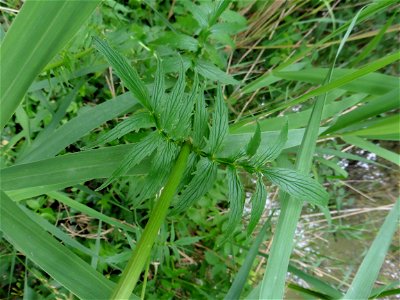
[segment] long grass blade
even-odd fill
[[[252,245],[247,254],[244,262],[238,272],[229,290],[224,299],[227,300],[235,299],[239,299],[242,291],[248,279],[248,276],[254,261],[258,253],[258,250],[261,244],[265,240],[267,233],[267,231],[270,226],[270,219],[268,219],[263,226],[255,239],[252,244]]]
[[[349,289],[343,298],[344,299],[368,299],[370,295],[375,282],[379,274],[383,262],[392,240],[392,238],[398,227],[399,216],[400,212],[400,199],[398,199],[391,210],[380,229],[376,237],[366,255]]]
[[[26,1],[18,15],[12,24],[3,41],[0,46],[1,75],[0,78],[0,104],[1,108],[0,119],[0,130],[4,127],[22,100],[24,95],[35,78],[38,74],[55,55],[58,52],[62,49],[78,30],[91,14],[96,7],[100,2],[100,0],[93,0],[91,1]]]
[[[0,191],[1,201],[2,205],[0,207],[1,216],[0,229],[7,240],[50,275],[77,296],[82,299],[101,299],[108,298],[111,294],[114,284],[106,279],[92,268],[80,258],[58,242],[38,225],[34,222],[2,191]]]
[[[281,210],[274,239],[272,245],[270,255],[267,266],[267,269],[261,284],[260,299],[282,299],[284,294],[286,274],[293,245],[293,239],[298,220],[301,214],[303,203],[302,201],[293,201],[288,194],[284,194],[281,200]],[[298,155],[296,162],[296,168],[299,173],[307,175],[311,169],[313,157],[316,146],[316,142],[323,110],[329,89],[325,89],[330,84],[335,64],[341,50],[356,22],[358,17],[362,11],[362,8],[353,19],[343,39],[342,40],[331,67],[325,80],[325,85],[321,87],[326,93],[317,98],[314,104],[313,109]]]

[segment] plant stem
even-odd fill
[[[185,143],[181,149],[178,157],[160,197],[150,215],[149,220],[139,241],[136,246],[128,263],[122,274],[122,276],[111,297],[111,299],[129,299],[147,260],[150,255],[151,249],[158,235],[159,230],[166,217],[168,209],[185,170],[190,151],[190,147],[188,143]]]

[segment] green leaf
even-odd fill
[[[159,118],[161,113],[159,109],[164,97],[165,89],[164,74],[161,60],[157,58],[157,69],[154,82],[152,95],[151,100],[151,104],[158,116]]]
[[[323,110],[329,91],[342,85],[348,80],[350,81],[374,71],[374,70],[396,58],[392,57],[384,61],[376,62],[351,74],[350,78],[342,78],[334,82],[331,81],[335,64],[338,57],[357,20],[364,8],[361,8],[351,22],[344,36],[341,40],[338,50],[327,75],[321,88],[319,96],[314,103],[312,112],[296,160],[296,169],[299,173],[291,175],[286,173],[292,173],[288,170],[281,172],[279,171],[276,178],[272,177],[271,180],[277,180],[283,183],[281,186],[288,193],[284,193],[281,199],[281,210],[275,234],[278,238],[273,240],[270,252],[271,254],[261,286],[260,298],[283,298],[284,292],[286,275],[292,249],[295,232],[301,213],[303,205],[303,201],[292,201],[291,197],[296,198],[296,194],[302,194],[306,197],[301,200],[323,206],[327,204],[329,195],[326,192],[318,183],[307,177],[310,171],[318,137]],[[290,182],[292,178],[295,182]]]
[[[81,299],[99,299],[108,298],[112,291],[114,284],[106,279],[89,265],[67,248],[63,246],[28,217],[3,191],[0,191],[2,205],[0,207],[1,216],[0,229],[7,240],[53,278]]]
[[[345,142],[356,146],[367,151],[374,153],[379,156],[397,165],[400,165],[400,155],[396,153],[379,146],[373,143],[356,136],[345,136],[341,137]]]
[[[83,111],[76,117],[49,134],[46,139],[41,138],[37,141],[35,140],[27,151],[17,162],[20,163],[26,163],[53,157],[69,145],[75,142],[95,128],[101,125],[105,122],[124,113],[129,112],[137,103],[132,96],[127,93],[114,98],[116,99],[107,101],[92,108]]]
[[[59,228],[50,223],[45,219],[27,208],[23,206],[18,207],[34,222],[46,231],[64,243],[64,244],[76,249],[85,254],[92,257],[96,254],[92,250],[86,247],[81,244],[76,240]]]
[[[368,299],[370,295],[383,263],[387,252],[390,246],[393,236],[398,228],[398,219],[400,212],[400,199],[398,199],[389,213],[379,231],[378,234],[373,242],[355,276],[351,285],[343,299]]]
[[[217,175],[217,165],[206,158],[201,158],[197,165],[196,171],[191,181],[183,191],[181,195],[178,199],[176,203],[171,212],[172,214],[176,214],[180,213],[184,211],[188,208],[197,200],[201,197],[204,196],[213,185],[216,179]]]
[[[124,158],[117,169],[113,173],[97,190],[101,190],[107,186],[117,178],[117,177],[125,175],[131,168],[137,165],[147,157],[151,155],[161,142],[161,136],[156,132],[152,132],[144,138],[139,142],[135,144],[133,148]]]
[[[138,201],[154,196],[160,190],[162,186],[165,182],[170,172],[171,167],[179,151],[179,147],[175,144],[169,141],[161,140],[153,159],[151,163],[151,167],[149,173],[146,177],[141,189],[140,194]]]
[[[355,80],[373,72],[378,70],[399,60],[400,58],[400,51],[397,51],[373,62],[356,70],[345,75],[333,81],[319,87],[295,99],[285,103],[269,111],[270,114],[304,102],[308,100],[313,97],[322,95],[335,89],[340,88],[345,85]],[[386,88],[382,93],[387,92]]]
[[[240,83],[236,80],[230,75],[221,70],[216,66],[210,62],[204,60],[198,59],[196,62],[195,70],[205,78],[207,79],[225,84],[229,84],[236,85]]]
[[[127,119],[119,123],[112,129],[106,133],[102,135],[95,141],[83,148],[85,149],[92,148],[109,142],[118,139],[123,136],[131,132],[135,132],[143,128],[149,128],[155,126],[154,120],[148,112],[140,112],[131,116]]]
[[[251,215],[247,230],[249,236],[252,233],[258,222],[264,210],[267,198],[267,192],[261,177],[259,175],[256,184],[256,189],[251,198],[252,209],[251,210]]]
[[[194,52],[198,50],[198,44],[199,46],[198,40],[188,35],[182,33],[170,32],[165,32],[162,37],[159,38],[155,41],[153,43],[164,46],[168,45],[176,49],[186,50]]]
[[[233,0],[219,0],[214,3],[214,7],[213,11],[209,17],[208,26],[210,27],[215,24],[218,19],[221,15],[227,8],[231,2]]]
[[[194,146],[200,148],[204,147],[205,142],[205,138],[207,138],[208,130],[208,114],[204,97],[204,89],[201,89],[200,93],[197,97],[195,103],[195,110],[193,124],[193,131],[192,135],[193,141]]]
[[[154,111],[150,104],[150,99],[147,88],[141,80],[137,72],[127,61],[122,55],[110,47],[107,42],[100,39],[96,37],[93,37],[94,44],[98,51],[102,53],[124,83],[142,105],[151,111]]]
[[[17,193],[26,191],[29,194],[37,195],[64,188],[96,178],[104,178],[110,176],[115,169],[120,165],[124,157],[135,149],[135,144],[130,145],[123,145],[73,153],[31,163],[17,165],[1,169],[0,174],[2,189],[7,192]],[[149,163],[145,161],[128,172],[131,175],[143,175],[148,173]]]
[[[236,227],[240,223],[242,216],[244,207],[245,197],[244,189],[236,169],[230,165],[227,169],[228,193],[228,197],[230,205],[229,208],[229,216],[227,228],[226,238],[230,237],[233,233]]]
[[[179,134],[182,132],[186,132],[190,127],[190,123],[191,113],[193,105],[187,98],[184,93],[185,87],[186,86],[185,79],[185,73],[183,68],[183,64],[181,62],[179,72],[179,77],[170,94],[166,97],[162,106],[161,117],[161,126],[168,134],[176,139],[180,139],[183,137]]]
[[[177,240],[173,242],[174,245],[179,246],[184,246],[191,245],[200,241],[203,237],[196,236],[194,237],[184,237]]]
[[[368,121],[358,124],[354,125],[362,128],[362,129],[346,132],[341,134],[345,136],[350,135],[354,135],[361,136],[372,139],[391,140],[397,141],[400,140],[400,130],[399,126],[400,122],[400,114],[395,114],[390,116],[379,118],[372,121]]]
[[[73,209],[89,216],[95,218],[113,226],[117,227],[129,232],[135,232],[134,227],[128,224],[122,222],[118,220],[105,215],[73,199],[69,198],[66,194],[59,192],[50,192],[46,194],[52,198],[64,204]]]
[[[349,112],[339,117],[337,120],[324,134],[332,133],[352,125],[360,121],[376,116],[380,114],[397,108],[398,104],[398,100],[400,92],[398,88],[397,88],[381,96],[375,98],[360,107]]]
[[[259,154],[257,153],[251,160],[251,164],[255,165],[256,167],[260,167],[265,165],[266,163],[274,160],[279,156],[282,151],[283,150],[288,138],[288,124],[286,121],[286,123],[282,129],[280,135],[271,147],[266,147],[266,148],[263,152]]]
[[[291,195],[295,199],[308,202],[315,205],[326,206],[328,202],[329,195],[321,185],[316,181],[305,175],[299,173],[293,170],[280,168],[264,168],[262,172],[263,172],[264,176],[273,183],[277,185],[284,191]]]
[[[182,104],[178,112],[179,114],[178,121],[173,132],[174,137],[178,139],[186,139],[190,133],[191,129],[191,122],[193,111],[193,107],[197,97],[198,97],[198,90],[199,80],[196,72],[191,92],[187,98]]]
[[[248,157],[252,157],[257,151],[260,145],[261,139],[261,132],[260,127],[258,121],[256,124],[256,128],[254,134],[250,140],[248,144],[246,149],[246,153]]]
[[[4,127],[18,106],[29,87],[35,78],[46,65],[69,41],[89,17],[100,2],[99,0],[81,2],[73,1],[64,1],[60,2],[48,1],[28,1],[24,3],[16,18],[13,22],[0,46],[1,75],[0,78],[0,104],[1,108],[0,119],[0,130]]]
[[[217,94],[213,116],[209,139],[207,145],[207,149],[211,154],[215,154],[220,148],[224,140],[228,133],[228,111],[223,99],[222,90],[220,84],[217,89]]]
[[[35,196],[52,191],[61,189],[96,178],[108,178],[119,165],[127,154],[135,147],[134,143],[129,145],[124,145],[114,146],[92,150],[73,153],[35,162],[17,165],[1,169],[0,173],[1,183],[3,190],[12,193],[14,198],[18,193],[18,199]],[[245,147],[252,135],[253,134],[236,134],[228,136],[223,146],[224,151],[221,153],[221,157],[228,157],[231,152],[235,152]],[[304,133],[304,129],[289,130],[289,138],[285,148],[293,147],[299,145]],[[147,174],[150,167],[149,161],[145,160],[144,162],[136,166],[129,171],[129,175],[143,176]],[[268,141],[278,138],[279,133],[275,132],[262,132],[261,147],[269,146]],[[57,164],[57,168],[53,167]]]
[[[364,93],[375,95],[382,95],[389,92],[394,89],[398,88],[398,79],[394,76],[373,72],[360,77],[356,77],[352,80],[344,85],[340,85],[340,89],[353,92]],[[329,73],[329,68],[312,68],[308,69],[304,69],[300,71],[297,70],[284,72],[275,72],[273,73],[276,77],[288,80],[292,80],[316,84],[322,84]],[[336,68],[332,77],[334,81],[340,80],[341,78],[349,76],[356,71],[356,69]]]
[[[271,224],[269,218],[264,224],[257,236],[252,242],[249,250],[247,253],[245,260],[237,273],[233,282],[228,292],[224,298],[226,300],[237,299],[241,299],[241,293],[248,279],[251,268],[258,253],[258,250],[260,246],[265,239],[267,231]]]

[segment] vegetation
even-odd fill
[[[400,205],[396,183],[398,175],[399,155],[396,150],[399,133],[399,82],[398,77],[400,53],[392,42],[400,28],[396,22],[399,5],[393,0],[382,0],[359,4],[352,1],[170,1],[24,1],[14,0],[3,6],[0,52],[1,151],[1,297],[32,299],[172,299],[359,299],[391,297],[399,293],[399,274],[394,266],[398,263],[399,240],[396,234]]]

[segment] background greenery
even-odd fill
[[[337,61],[330,90],[315,90],[324,80],[348,26],[343,31],[341,26],[352,20],[364,4],[350,1],[239,1],[232,3],[217,20],[206,20],[211,6],[207,1],[193,4],[189,1],[104,1],[69,42],[40,73],[2,132],[1,145],[2,188],[12,200],[19,202],[28,216],[107,278],[116,282],[130,255],[130,249],[140,237],[153,203],[136,197],[135,189],[142,184],[141,177],[133,176],[123,177],[102,191],[95,191],[117,166],[118,157],[126,153],[129,146],[78,155],[94,169],[67,175],[65,170],[76,162],[64,154],[78,152],[123,121],[139,106],[112,72],[103,57],[93,49],[92,36],[105,38],[134,65],[144,82],[151,85],[156,69],[155,53],[163,59],[167,86],[171,87],[176,80],[177,65],[182,61],[190,79],[196,70],[206,87],[206,99],[211,112],[216,80],[224,85],[225,101],[229,108],[230,131],[238,137],[253,134],[257,118],[264,139],[275,137],[287,118],[289,122],[289,140],[276,165],[293,165],[301,135],[308,121],[313,96],[329,91],[321,126],[326,131],[319,136],[312,173],[330,192],[329,212],[306,205],[296,231],[295,247],[291,258],[289,283],[285,298],[311,297],[311,290],[320,292],[327,297],[329,288],[315,287],[318,279],[341,291],[347,290],[367,250],[398,195],[398,101],[399,97],[398,62],[379,63],[398,50],[398,6],[392,1],[380,1],[371,13],[366,9],[362,12]],[[183,214],[169,216],[162,227],[145,274],[135,292],[151,299],[189,298],[196,299],[225,297],[239,269],[243,265],[260,227],[251,236],[245,232],[250,218],[250,199],[255,185],[243,174],[247,200],[242,224],[229,242],[224,243],[228,208],[227,188],[223,172],[219,172],[212,190]],[[72,294],[3,238],[1,244],[1,298],[74,298]],[[384,287],[394,295],[399,276],[399,240],[396,234],[375,285],[377,289]],[[262,279],[273,234],[267,234],[244,285],[243,295],[247,295]],[[278,192],[275,186],[269,184],[267,203],[260,224],[267,220],[268,232],[274,232],[279,211]],[[2,39],[22,5],[21,1],[9,1],[2,6]],[[144,135],[143,130],[125,135],[108,146],[133,143]],[[353,72],[364,70],[369,64],[378,66],[365,72],[366,76],[357,78]],[[50,174],[41,181],[42,174]],[[96,180],[89,172],[96,172]]]

